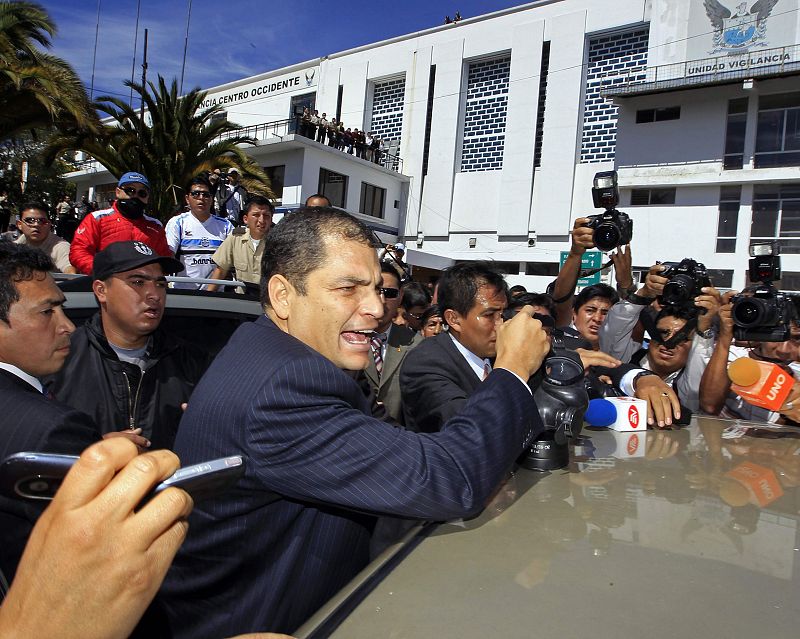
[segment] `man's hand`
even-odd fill
[[[630,244],[624,246],[620,246],[615,252],[610,255],[614,266],[615,277],[620,288],[625,289],[629,289],[633,286],[632,259]]]
[[[795,382],[786,400],[779,410],[778,412],[782,415],[796,422],[800,422],[800,382]]]
[[[718,312],[720,320],[720,328],[719,339],[725,339],[730,344],[733,339],[733,334],[734,324],[732,316],[732,307],[731,298],[738,293],[735,291],[727,291],[721,298],[721,304]]]
[[[653,298],[662,294],[664,285],[669,281],[668,278],[661,276],[660,273],[664,270],[664,266],[660,264],[656,264],[651,267],[645,279],[645,282],[638,292],[639,296]]]
[[[129,429],[118,431],[110,432],[103,435],[103,439],[106,439],[120,437],[130,440],[136,445],[139,452],[144,452],[151,446],[151,442],[141,435],[143,429],[139,428],[134,429]]]
[[[87,449],[69,472],[54,499],[34,527],[8,595],[0,610],[0,636],[17,638],[56,637],[63,639],[121,639],[128,637],[158,589],[175,554],[185,538],[188,528],[186,520],[193,506],[190,496],[178,488],[168,488],[136,512],[136,507],[155,485],[172,475],[179,466],[178,457],[164,449],[137,456],[136,447],[124,438],[118,437],[101,441]]]
[[[584,369],[587,370],[592,366],[598,366],[611,368],[615,368],[622,364],[621,360],[615,358],[601,351],[590,350],[581,348],[574,349],[580,356]]]
[[[495,368],[503,368],[517,374],[521,379],[527,380],[539,369],[544,358],[550,350],[550,343],[548,334],[542,327],[541,321],[532,318],[533,306],[525,305],[515,317],[499,326],[497,333],[497,356],[495,362]]]
[[[716,288],[710,286],[701,288],[702,294],[696,297],[694,301],[695,306],[703,309],[707,312],[698,315],[697,324],[697,328],[698,332],[705,332],[711,327],[714,317],[718,314],[721,303],[721,296],[719,292]]]
[[[593,230],[585,225],[589,223],[589,219],[585,217],[575,219],[573,229],[571,232],[571,245],[570,254],[581,256],[587,249],[594,248],[593,235]]]
[[[672,388],[656,375],[641,376],[636,382],[635,391],[636,398],[647,400],[648,424],[663,428],[672,425],[673,415],[676,419],[680,419],[680,402]]]

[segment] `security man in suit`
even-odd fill
[[[402,299],[402,290],[399,276],[396,270],[390,263],[381,262],[383,305],[383,315],[371,341],[372,358],[365,370],[365,374],[372,386],[378,401],[382,404],[388,416],[402,424],[403,420],[400,386],[400,368],[408,352],[425,338],[407,327],[392,323]]]
[[[70,337],[75,328],[63,311],[64,296],[49,273],[54,267],[52,260],[44,253],[29,246],[0,242],[0,414],[0,461],[13,453],[28,451],[43,451],[62,454],[79,454],[87,447],[101,438],[99,431],[90,417],[46,396],[40,378],[61,368],[70,350]],[[29,533],[43,508],[29,503],[0,497],[0,569],[7,580],[11,581]]]
[[[375,514],[438,520],[472,515],[480,511],[525,446],[544,429],[526,380],[540,365],[548,347],[547,336],[527,309],[498,329],[495,368],[470,401],[436,434],[423,436],[372,418],[368,399],[346,370],[366,369],[371,357],[371,339],[383,316],[382,275],[369,228],[351,215],[332,208],[301,209],[283,218],[265,238],[262,293],[265,315],[239,327],[200,381],[180,425],[174,449],[185,465],[236,453],[247,456],[246,473],[230,493],[198,504],[191,518],[188,538],[168,575],[161,593],[175,638],[217,637],[269,629],[291,633],[366,566]]]

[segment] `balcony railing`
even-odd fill
[[[800,44],[784,47],[759,50],[738,54],[715,57],[650,67],[646,70],[639,69],[626,72],[614,72],[606,74],[600,78],[600,93],[605,97],[638,95],[649,93],[736,81],[760,77],[778,76],[783,74],[800,73]]]
[[[218,139],[225,139],[240,136],[250,137],[259,140],[267,140],[275,137],[280,138],[286,135],[299,135],[299,118],[295,119],[288,119],[269,122],[246,126],[240,129],[222,134]],[[399,155],[384,151],[379,154],[379,161],[372,160],[370,161],[386,169],[402,173],[403,163]],[[394,141],[389,141],[389,149],[397,148]],[[345,154],[349,154],[345,150],[338,149]]]

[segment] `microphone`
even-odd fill
[[[584,420],[592,426],[599,427],[606,427],[618,431],[643,431],[647,429],[647,401],[629,397],[613,397],[606,399],[602,398],[590,400],[589,405],[584,415]]]
[[[794,377],[774,363],[760,361],[747,357],[742,357],[731,363],[728,368],[728,375],[732,383],[731,390],[752,405],[776,411],[784,404],[794,384]]]
[[[616,421],[617,413],[616,407],[607,399],[599,398],[590,400],[588,407],[584,415],[584,419],[590,426],[599,427],[608,427]]]

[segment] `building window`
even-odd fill
[[[593,37],[589,41],[583,116],[583,124],[580,161],[584,163],[604,162],[614,160],[615,155],[618,108],[612,101],[601,96],[600,90],[627,83],[646,80],[649,26],[635,30]]]
[[[362,182],[361,189],[359,213],[379,218],[384,218],[384,208],[386,193],[385,189],[369,184]]]
[[[392,155],[398,155],[402,130],[405,89],[405,77],[381,82],[374,82],[373,87],[371,121],[369,129],[378,137],[382,139],[386,147]]]
[[[345,209],[347,193],[348,177],[344,175],[322,168],[321,167],[319,177],[319,184],[318,193],[326,196],[333,206]]]
[[[648,123],[672,120],[676,120],[680,118],[680,106],[673,107],[669,107],[637,110],[636,115],[636,124]]]
[[[557,277],[559,270],[559,263],[527,262],[525,265],[525,275],[536,276]]]
[[[631,189],[631,206],[647,206],[670,205],[675,203],[676,188],[671,188]]]
[[[477,62],[469,64],[463,130],[461,172],[498,170],[502,169],[505,136],[511,57],[507,56],[502,58]]]
[[[761,96],[759,105],[754,166],[758,168],[800,165],[800,93]]]
[[[744,156],[743,154],[745,139],[748,104],[748,98],[729,100],[728,107],[726,134],[723,165],[724,169],[742,169]]]
[[[800,291],[800,272],[786,271],[782,271],[780,283],[781,285],[781,290],[786,291]]]
[[[228,115],[227,111],[221,111],[213,114],[210,119],[209,124],[212,125],[218,122],[223,122],[228,120]]]
[[[284,185],[285,169],[285,165],[278,165],[280,166],[264,167],[263,168],[270,180],[271,189],[275,196],[275,204],[279,206],[282,202],[282,196]]]
[[[545,111],[546,106],[547,86],[549,70],[550,46],[550,41],[544,41],[542,48],[542,55],[540,71],[537,115],[534,145],[534,167],[541,167],[541,160]]]
[[[750,238],[750,244],[774,240],[779,242],[782,253],[793,254],[800,254],[800,184],[772,185],[756,185],[754,189]]]
[[[721,187],[720,194],[718,225],[716,248],[716,253],[735,253],[736,247],[736,237],[741,195],[741,186],[727,186]]]

